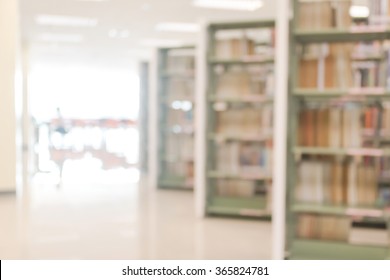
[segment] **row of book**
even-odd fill
[[[298,165],[298,176],[297,185],[295,189],[295,199],[297,202],[333,205],[364,206],[374,206],[379,202],[378,191],[378,173],[379,169],[374,162],[369,163],[363,162],[342,162],[329,158],[319,160],[314,159],[304,160]]]
[[[388,20],[390,13],[388,0],[374,0],[364,1],[358,5],[352,0],[344,0],[342,1],[334,0],[328,1],[299,1],[298,13],[299,17],[298,28],[303,29],[316,30],[333,28],[344,29],[358,25],[368,25],[372,26],[379,25],[388,25],[389,21]],[[359,15],[352,13],[356,7],[362,9],[367,8],[368,12],[367,15]]]
[[[366,43],[361,42],[356,44],[346,43],[334,43],[310,44],[301,46],[299,53],[300,57],[299,66],[299,74],[298,87],[303,88],[313,88],[318,89],[337,88],[342,89],[357,88],[379,88],[388,89],[390,86],[390,53],[388,44],[376,42]]]
[[[168,100],[181,99],[189,100],[193,100],[194,98],[195,87],[194,86],[194,79],[193,79],[171,78],[167,84]]]
[[[247,106],[238,104],[233,104],[225,111],[217,112],[216,131],[218,133],[230,135],[239,137],[242,136],[263,136],[272,135],[273,111],[271,106],[266,106],[259,108],[255,105],[251,106]]]
[[[237,175],[251,179],[259,179],[270,176],[272,171],[272,142],[270,141],[266,143],[247,143],[231,142],[219,143],[215,145],[216,153],[216,167],[217,171],[231,175]]]
[[[194,118],[193,114],[194,114],[193,106],[191,102],[176,101],[172,102],[170,110],[168,110],[166,120],[166,126],[168,127],[179,126],[187,127],[189,126],[193,126]]]
[[[189,50],[183,49],[184,50],[177,49],[179,50],[171,50],[168,55],[166,59],[166,69],[168,73],[181,73],[179,74],[188,73],[193,73],[195,68],[195,63],[194,54],[193,50]]]
[[[238,97],[248,95],[265,95],[270,96],[274,94],[274,70],[272,65],[268,66],[260,67],[253,66],[243,67],[233,67],[229,68],[229,71],[222,71],[217,68],[216,71],[218,75],[217,78],[216,95],[220,97]]]
[[[193,183],[194,175],[194,162],[192,161],[181,162],[177,161],[179,162],[166,162],[164,165],[164,169],[161,170],[161,178],[166,178],[168,181],[170,177],[174,180],[178,178],[183,178],[185,183],[186,181],[189,185],[192,181]]]
[[[369,141],[366,141],[368,136],[374,139],[376,130],[379,130],[381,134],[386,135],[390,132],[390,108],[386,106],[380,111],[378,107],[365,107],[349,104],[348,106],[340,107],[307,108],[299,112],[297,140],[299,146],[324,147],[337,147],[356,148],[368,146],[372,146]]]
[[[216,195],[222,197],[248,197],[263,196],[268,195],[271,191],[271,185],[267,182],[245,180],[229,179],[231,180],[219,179],[216,182]]]
[[[340,217],[323,215],[302,214],[298,216],[297,229],[297,235],[299,238],[314,239],[324,240],[339,241],[347,242],[349,237],[351,226],[351,222],[349,218],[345,217]]]
[[[234,30],[226,30],[217,32],[216,37],[217,38],[215,48],[214,50],[216,59],[240,59],[253,56],[262,57],[272,56],[274,52],[275,33],[273,28],[264,28],[261,30],[244,30],[240,31]]]
[[[169,133],[165,138],[165,160],[170,161],[179,161],[177,162],[193,161],[194,157],[194,138],[189,134],[175,134]]]

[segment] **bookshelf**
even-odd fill
[[[292,0],[294,17],[290,28],[290,84],[288,105],[287,174],[286,241],[286,257],[290,259],[390,259],[390,186],[389,182],[390,145],[386,137],[390,131],[389,99],[390,95],[390,50],[389,46],[390,30],[387,23],[390,13],[387,0],[373,0],[368,2],[370,14],[367,18],[350,17],[351,0],[323,0],[316,1]],[[358,230],[365,232],[358,238],[354,238]]]
[[[194,181],[194,139],[195,131],[194,120],[195,98],[194,94],[195,70],[195,48],[192,46],[185,46],[181,47],[163,48],[158,49],[158,90],[157,94],[158,114],[158,130],[157,134],[158,144],[158,169],[157,186],[161,189],[193,189]]]
[[[272,123],[274,87],[274,21],[259,21],[204,24],[205,35],[203,50],[198,58],[204,63],[206,80],[202,89],[198,95],[205,97],[197,99],[205,108],[203,112],[204,125],[199,125],[202,132],[200,142],[205,143],[204,155],[199,162],[204,161],[197,169],[198,176],[204,176],[198,180],[199,188],[204,187],[203,198],[204,215],[219,215],[243,217],[271,218],[272,164],[273,127]]]

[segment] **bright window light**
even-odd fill
[[[200,29],[198,24],[191,23],[171,22],[167,22],[163,23],[158,23],[155,28],[158,31],[162,31],[181,32],[198,32],[199,30]]]
[[[198,7],[207,8],[224,9],[235,10],[250,11],[254,11],[262,7],[263,5],[263,1],[261,0],[193,0],[193,5]]]
[[[37,24],[41,25],[60,26],[81,27],[93,27],[97,25],[98,21],[99,20],[92,18],[78,17],[70,16],[54,15],[50,15],[42,14],[44,15],[39,15],[35,17],[35,20]]]
[[[349,13],[351,17],[356,18],[367,18],[369,16],[370,12],[368,7],[366,6],[360,6],[354,5],[350,7]]]
[[[83,41],[83,35],[79,34],[64,34],[48,33],[44,33],[40,35],[39,38],[42,41],[51,42],[55,42],[74,43],[78,43],[82,41]]]

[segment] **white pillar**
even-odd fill
[[[158,154],[159,150],[158,147],[159,143],[158,134],[158,121],[159,123],[158,115],[159,117],[158,109],[158,72],[159,62],[158,49],[153,51],[153,56],[150,63],[149,70],[150,71],[149,88],[150,95],[149,96],[149,106],[148,127],[149,133],[148,170],[148,185],[154,189],[158,188],[157,187],[158,171]]]
[[[195,125],[196,129],[195,140],[195,191],[195,211],[197,218],[204,218],[206,214],[206,162],[207,149],[206,134],[207,112],[206,95],[208,74],[207,71],[207,49],[208,39],[207,24],[205,20],[200,21],[201,29],[196,48],[196,72],[195,79],[196,77],[195,106]]]
[[[289,19],[290,11],[289,0],[277,0],[276,35],[276,84],[274,110],[274,158],[273,175],[272,230],[272,255],[273,259],[284,259],[285,249],[286,201],[286,195],[287,175],[286,171],[287,157],[287,115],[288,93],[289,39]]]
[[[7,192],[15,192],[18,180],[17,175],[17,128],[16,103],[18,99],[18,87],[20,90],[20,85],[17,76],[17,68],[19,44],[18,0],[0,0],[0,193]]]

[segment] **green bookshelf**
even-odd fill
[[[205,208],[206,215],[216,215],[246,217],[271,218],[271,212],[270,207],[272,178],[270,168],[272,155],[272,120],[266,125],[262,125],[262,121],[266,122],[266,116],[271,116],[273,105],[274,45],[274,21],[254,21],[250,22],[214,23],[207,25],[206,68],[207,76],[205,105],[206,121],[204,140],[206,144],[205,169],[205,195],[206,199]],[[252,162],[246,161],[247,153],[251,153],[255,157]],[[230,127],[234,121],[239,119],[235,127]]]
[[[181,47],[163,48],[158,50],[158,93],[157,97],[158,109],[158,154],[157,158],[158,170],[157,184],[159,189],[173,189],[192,190],[194,182],[193,176],[194,154],[194,110],[195,104],[194,100],[195,60],[195,47],[191,46],[185,46]]]
[[[321,12],[329,7],[330,15],[339,13],[342,5],[348,5],[349,1],[310,1],[292,0],[294,16],[290,28],[290,45],[288,119],[287,164],[286,250],[286,259],[390,259],[390,218],[388,202],[380,198],[381,193],[379,189],[386,190],[390,185],[386,180],[381,179],[383,165],[390,156],[390,146],[383,144],[383,138],[389,132],[380,130],[384,120],[383,106],[389,99],[390,95],[388,82],[377,74],[375,81],[371,80],[371,74],[363,73],[366,67],[377,67],[379,74],[388,62],[384,53],[363,53],[363,47],[374,48],[378,43],[381,50],[387,50],[382,41],[390,39],[390,30],[386,27],[365,25],[355,26],[356,20],[352,18],[348,26],[337,26],[345,24],[346,18],[341,16],[329,22],[333,27],[320,28],[309,22],[316,16],[309,12],[312,5],[322,5]],[[382,232],[389,237],[382,245],[374,245],[369,242],[352,242],[350,234],[354,229],[353,222],[366,220],[373,224],[381,225],[387,228]],[[328,67],[338,67],[337,71],[346,65],[352,70],[340,71],[342,79],[326,80],[333,75],[326,72]],[[313,87],[310,82],[310,62],[315,65],[317,87]],[[351,84],[340,87],[334,85],[343,79],[347,80],[352,71]],[[371,110],[375,113],[372,129],[364,129],[368,122]],[[354,51],[341,59],[343,48],[348,44]],[[307,59],[310,47],[318,49],[320,53]],[[359,130],[359,140],[349,138],[345,130],[349,128],[351,124],[351,138],[355,138],[355,132]],[[337,132],[338,126],[337,121],[331,122],[332,118],[343,123],[343,132]],[[358,113],[356,122],[349,114],[355,109]],[[331,61],[332,51],[340,56]],[[342,139],[343,144],[334,144],[335,139]],[[356,50],[361,51],[363,55],[354,55]],[[364,189],[361,182],[368,182]],[[337,114],[341,115],[340,119],[334,118]],[[366,198],[361,194],[366,190]],[[320,127],[321,122],[328,125]],[[308,24],[302,30],[303,23]],[[327,25],[326,19],[321,24]],[[322,133],[329,129],[329,134]],[[366,165],[368,170],[362,171]],[[307,28],[313,26],[313,31]],[[324,144],[324,137],[328,142]],[[371,142],[366,140],[371,137]]]

